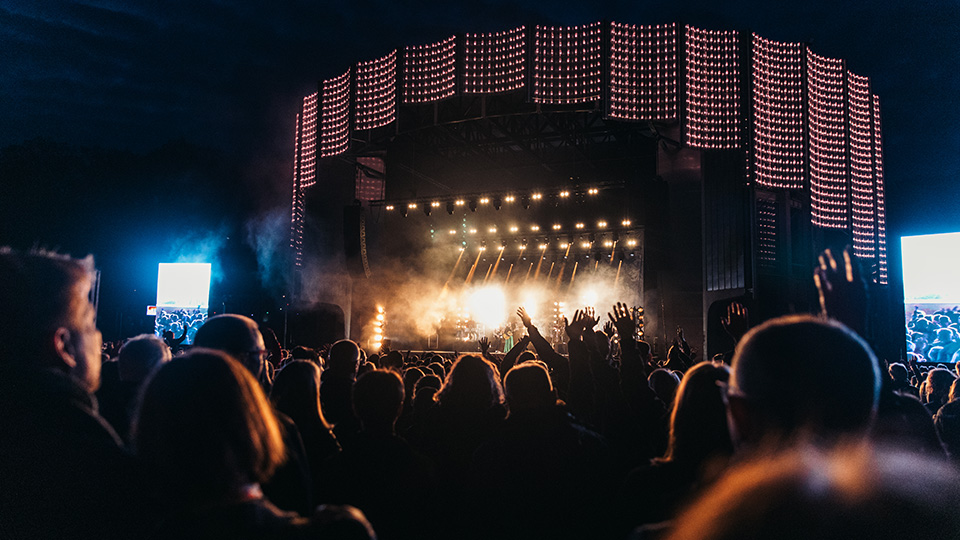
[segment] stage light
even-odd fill
[[[629,226],[631,225],[631,221],[627,219],[626,219],[621,222],[622,227],[623,226]]]
[[[547,244],[543,244],[543,243],[539,245],[539,247],[541,250],[545,250],[548,247]]]
[[[394,205],[387,205],[385,208],[386,210],[391,211],[395,209]]]
[[[581,243],[581,247],[584,248],[588,248],[592,245],[590,244],[592,243],[585,241]]]
[[[569,245],[567,242],[562,242],[564,243],[560,243],[559,246],[562,249],[567,249]]]
[[[459,199],[455,201],[455,205],[460,206],[462,206],[466,204],[466,201],[462,199]]]
[[[497,231],[496,227],[492,227],[488,229],[489,234],[490,233],[496,233]]]
[[[603,247],[613,247],[613,242],[608,240],[609,241],[604,241],[603,245],[605,246]]]
[[[477,199],[470,199],[468,205],[469,208],[471,212],[475,212],[477,210],[477,206],[478,204]]]
[[[525,244],[521,244],[518,249],[521,250],[525,250],[527,246]]]
[[[541,200],[542,198],[542,194],[540,193],[534,193],[531,198],[534,200]]]
[[[506,202],[511,203],[515,201],[515,197],[513,195],[509,195],[504,198],[505,203]]]
[[[417,204],[415,203],[410,203],[406,206],[410,209],[415,209],[417,208]]]
[[[486,246],[479,246],[478,250],[481,251],[481,252],[486,250]]]
[[[462,252],[463,251],[465,250],[465,247],[463,246],[459,246],[458,250]]]
[[[569,191],[562,191],[558,194],[561,198],[565,198],[569,197],[570,193]]]
[[[704,30],[686,25],[686,115],[684,129],[687,144],[692,148],[735,149],[741,147],[741,135],[743,131],[741,122],[741,71],[740,36],[738,31],[716,31]]]
[[[456,234],[456,230],[451,229],[450,231],[449,229],[449,233],[450,235],[454,235]]]
[[[495,197],[493,200],[493,205],[494,209],[498,211],[501,209],[503,201],[500,197]]]
[[[609,87],[609,109],[611,117],[628,120],[672,120],[678,118],[678,82],[677,27],[676,23],[661,25],[631,25],[612,22],[610,26],[609,51],[610,80]]]
[[[502,244],[499,246],[499,250],[504,250],[506,246]]]
[[[520,229],[516,226],[512,226],[509,228],[510,232],[516,233]]]
[[[598,227],[600,228],[604,228],[607,227],[607,222],[605,221],[599,221],[598,223]]]
[[[585,224],[581,222],[582,223],[578,223],[574,226],[578,229],[583,229],[585,226]]]
[[[525,85],[526,77],[526,62],[527,52],[525,27],[521,26],[511,30],[492,33],[468,33],[464,35],[463,90],[467,94],[486,93],[499,93],[519,89]]]
[[[380,334],[382,334],[383,330],[381,329],[383,328],[377,327],[374,328],[375,333]]]
[[[487,204],[490,202],[489,198],[484,197],[479,199],[479,203],[482,204]]]
[[[540,227],[537,225],[532,225],[530,230],[536,232],[540,230]]]
[[[441,206],[441,203],[437,201],[430,202],[432,207],[437,208]]]
[[[559,230],[561,229],[561,225],[559,224],[554,224],[552,227],[553,230]]]
[[[580,299],[582,304],[586,307],[593,307],[597,304],[599,297],[598,293],[592,289],[587,289],[581,292]]]
[[[474,228],[468,230],[469,234],[475,234],[477,233],[477,229],[472,229]]]
[[[588,194],[593,195],[599,194],[598,193],[598,189],[596,188],[592,188],[588,189]]]
[[[377,320],[380,321],[384,321],[385,319],[385,315],[382,313],[378,313],[376,317]]]
[[[632,247],[637,245],[637,241],[632,239],[627,241],[627,245]]]

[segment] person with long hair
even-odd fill
[[[297,537],[309,527],[310,522],[294,513],[281,511],[263,497],[260,486],[286,458],[279,424],[257,380],[237,361],[221,351],[197,348],[161,366],[144,389],[134,431],[136,454],[153,473],[155,492],[161,504],[160,526],[154,532],[157,538],[238,538]]]

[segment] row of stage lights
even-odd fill
[[[522,208],[528,209],[533,201],[542,201],[546,196],[539,191],[528,195],[505,195],[474,197],[468,199],[460,198],[443,202],[435,200],[430,202],[410,202],[405,205],[391,204],[386,204],[385,209],[390,212],[399,209],[402,216],[406,217],[409,210],[422,209],[425,215],[429,216],[434,209],[438,209],[445,205],[446,212],[451,215],[455,213],[457,209],[466,206],[474,213],[480,205],[491,205],[496,210],[500,210],[504,204],[512,204],[518,201]],[[558,200],[564,200],[579,197],[584,195],[595,196],[599,194],[599,188],[589,188],[583,191],[560,190],[554,197]]]
[[[577,246],[586,249],[593,248],[596,242],[586,241],[577,242],[561,241],[555,245],[560,249],[568,249]],[[613,248],[617,246],[617,242],[610,240],[606,240],[600,244],[606,248]],[[552,246],[550,243],[542,242],[535,245],[538,249],[545,250]],[[622,243],[626,246],[633,248],[637,246],[637,240],[631,239]],[[517,246],[517,250],[524,251],[528,248],[528,244],[521,244]],[[482,244],[476,247],[478,251],[487,251],[487,246]],[[508,246],[501,244],[496,248],[501,251],[505,251]],[[459,248],[460,251],[466,251],[466,247],[461,245]]]
[[[608,222],[604,220],[596,221],[596,229],[605,229],[610,226]],[[537,233],[543,229],[537,224],[533,224],[528,227],[530,232]],[[584,222],[577,222],[573,227],[578,230],[584,230],[588,225]],[[506,229],[511,233],[520,233],[520,227],[515,225]],[[554,231],[561,231],[564,227],[559,223],[555,223],[550,227]],[[620,222],[621,227],[630,227],[633,221],[625,219]],[[497,227],[493,226],[486,229],[489,234],[496,234],[499,230]],[[471,235],[478,234],[479,230],[475,228],[471,228],[464,231]],[[457,230],[450,228],[449,235],[457,235]]]

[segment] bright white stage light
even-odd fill
[[[503,324],[506,317],[507,304],[504,292],[501,288],[493,286],[487,286],[476,289],[472,292],[468,298],[467,304],[470,311],[473,315],[474,320],[488,327],[497,327]]]

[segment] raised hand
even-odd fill
[[[596,325],[599,321],[596,316],[594,308],[588,307],[584,309],[582,321],[585,330],[592,330]]]
[[[520,306],[517,311],[517,314],[525,328],[532,326],[532,321],[530,317],[527,313],[524,307]]]
[[[563,318],[565,330],[567,335],[571,341],[580,339],[584,330],[584,312],[580,310],[576,310],[573,316],[573,321],[571,324],[566,317]]]
[[[612,313],[608,313],[608,316],[615,327],[620,337],[621,341],[634,339],[637,326],[636,322],[633,318],[631,310],[626,305],[621,302],[617,302],[613,307]]]
[[[602,328],[602,332],[606,335],[608,339],[612,339],[616,332],[614,325],[610,320],[604,323]]]
[[[721,322],[725,330],[735,341],[739,341],[746,333],[749,329],[749,314],[747,308],[738,302],[733,302],[727,306],[727,312],[726,316],[721,318]]]
[[[814,271],[814,281],[818,290],[822,316],[836,319],[863,336],[866,324],[867,304],[867,290],[858,265],[849,248],[844,248],[842,258],[839,262],[828,248],[818,257],[819,265]]]
[[[483,336],[478,340],[478,344],[483,355],[486,355],[490,347],[490,343],[487,337]]]

